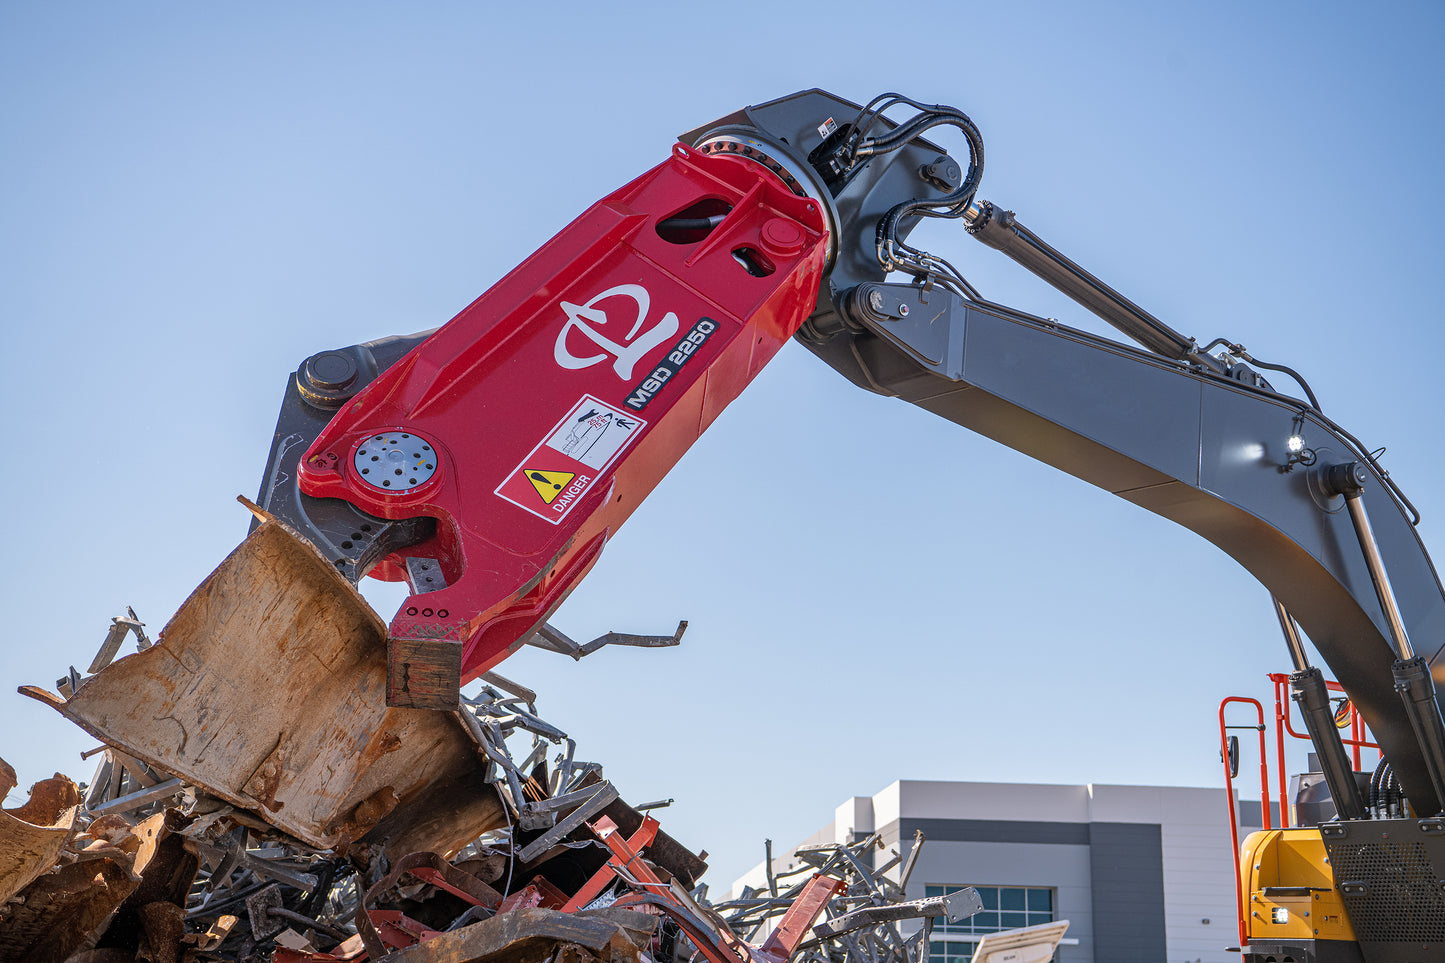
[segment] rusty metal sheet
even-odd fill
[[[457,714],[385,706],[386,626],[355,589],[315,549],[273,518],[260,513],[264,521],[190,596],[152,647],[118,660],[85,681],[69,700],[28,685],[20,691],[47,704],[109,744],[247,810],[310,845],[325,849],[365,836],[370,842],[406,835],[399,849],[453,850],[505,819],[494,792],[483,781],[473,744]],[[444,797],[445,819],[435,818],[438,796]]]
[[[188,839],[180,833],[191,821],[173,809],[159,812],[140,823],[131,831],[138,837],[135,849],[135,872],[142,877],[136,889],[127,896],[108,925],[102,945],[144,950],[150,963],[175,963],[179,959],[184,928],[185,903],[198,869],[198,859],[187,847]],[[118,845],[125,850],[131,848],[123,839]]]
[[[37,879],[16,898],[24,901],[8,904],[0,918],[0,959],[28,961],[32,963],[59,963],[78,951],[91,948],[117,907],[138,883],[122,860],[106,858],[67,865]]]
[[[18,808],[0,810],[0,905],[54,865],[73,832],[81,801],[79,790],[69,778],[58,774],[32,786],[29,800]],[[0,799],[17,785],[14,770],[0,758]]]
[[[539,908],[523,908],[449,932],[381,958],[386,963],[547,963],[561,947],[578,947],[587,953],[574,955],[582,963],[590,959],[616,963],[638,960],[639,950],[649,943],[657,918],[636,912],[611,909],[570,914]]]
[[[81,853],[81,858],[39,877],[4,906],[0,916],[0,960],[26,960],[30,963],[60,963],[76,952],[93,948],[125,900],[141,886],[167,834],[165,813],[159,813],[123,832],[110,833],[117,839],[101,841]]]

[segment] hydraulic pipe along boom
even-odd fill
[[[1006,255],[1146,348],[1168,358],[1197,364],[1217,373],[1225,371],[1222,363],[1198,349],[1195,339],[1184,336],[1140,307],[1061,253],[1020,223],[1013,214],[985,201],[969,207],[964,216],[970,235]]]

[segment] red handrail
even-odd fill
[[[1268,762],[1265,738],[1264,708],[1258,700],[1242,697],[1228,697],[1221,701],[1218,713],[1221,757],[1224,761],[1226,788],[1229,806],[1231,835],[1235,873],[1236,905],[1240,944],[1244,946],[1246,941],[1245,913],[1246,909],[1241,870],[1237,815],[1233,785],[1233,776],[1229,762],[1229,751],[1225,709],[1231,703],[1244,703],[1253,705],[1257,711],[1259,740],[1261,792],[1261,810],[1263,829],[1272,829],[1271,812],[1268,787]]]
[[[1274,682],[1276,691],[1277,719],[1282,721],[1284,728],[1292,737],[1309,741],[1309,734],[1296,732],[1291,723],[1291,714],[1288,707],[1292,701],[1283,696],[1289,684],[1289,675],[1281,673],[1270,673],[1269,678]],[[1378,744],[1365,738],[1365,725],[1351,702],[1351,738],[1342,738],[1343,743],[1352,747],[1353,751],[1352,764],[1358,772],[1361,768],[1360,748],[1365,748],[1379,750]],[[1343,685],[1333,681],[1327,681],[1326,686],[1331,691],[1344,693]]]
[[[1289,722],[1287,705],[1281,702],[1281,688],[1276,680],[1275,691],[1275,720],[1276,756],[1279,808],[1281,828],[1289,828],[1291,820],[1287,803],[1288,798],[1287,785],[1287,769],[1285,761],[1285,732],[1289,727]]]
[[[1261,810],[1263,829],[1272,829],[1272,803],[1269,797],[1268,764],[1263,706],[1256,700],[1244,697],[1228,697],[1220,702],[1219,715],[1221,756],[1224,761],[1235,874],[1239,934],[1242,947],[1246,939],[1247,908],[1243,887],[1238,831],[1237,807],[1233,787],[1233,777],[1228,765],[1228,740],[1224,709],[1231,703],[1247,703],[1255,707],[1259,721],[1258,727],[1260,747]],[[1291,823],[1289,812],[1285,758],[1285,734],[1309,741],[1309,734],[1296,731],[1292,725],[1290,704],[1294,701],[1286,696],[1290,676],[1282,673],[1269,673],[1275,689],[1275,746],[1278,782],[1278,809],[1281,828],[1289,828]],[[1378,744],[1368,739],[1365,723],[1351,703],[1350,738],[1341,740],[1352,748],[1354,770],[1359,771],[1361,767],[1361,748],[1378,749]],[[1343,687],[1338,682],[1326,681],[1328,690],[1344,693]]]

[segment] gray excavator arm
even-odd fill
[[[1402,505],[1356,447],[1308,404],[1222,376],[994,305],[967,302],[948,290],[881,284],[871,288],[910,308],[906,316],[876,320],[858,312],[866,330],[837,335],[826,358],[842,358],[873,386],[1107,490],[1202,535],[1242,564],[1293,614],[1366,719],[1420,815],[1437,813],[1441,806],[1413,728],[1394,690],[1392,667],[1399,654],[1343,495],[1328,486],[1329,467],[1351,463],[1366,466],[1362,497],[1407,635],[1427,658],[1437,653],[1445,624],[1445,597],[1430,559]],[[1315,464],[1306,466],[1295,455],[1311,451]],[[1169,626],[1158,627],[1166,648]]]
[[[1277,392],[1249,363],[1237,344],[1211,355],[1052,248],[1006,212],[973,198],[984,159],[973,123],[956,110],[887,94],[862,107],[816,89],[746,109],[682,137],[702,149],[738,151],[789,173],[800,190],[826,203],[836,245],[817,309],[794,337],[859,387],[912,403],[1089,482],[1198,533],[1243,564],[1302,626],[1372,729],[1419,816],[1435,815],[1445,802],[1445,727],[1429,667],[1445,639],[1445,593],[1414,526],[1419,519],[1401,492],[1354,438],[1324,415],[1301,378],[1308,402]],[[975,237],[1011,257],[1149,350],[1131,347],[985,301],[949,263],[907,245],[906,236],[923,217],[960,218]],[[945,124],[961,129],[970,143],[967,167],[917,135]],[[902,104],[916,109],[912,118],[896,123],[881,114]],[[1336,799],[1341,815],[1360,815],[1357,799]],[[1299,646],[1292,646],[1297,671],[1310,669]],[[1334,783],[1354,785],[1349,773],[1335,773]]]

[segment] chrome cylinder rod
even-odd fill
[[[970,205],[963,215],[969,233],[985,244],[1003,253],[1055,288],[1148,349],[1169,358],[1188,362],[1218,373],[1225,371],[1221,361],[1200,350],[1193,339],[1178,332],[1130,300],[1043,240],[1018,221],[1014,214],[985,200]]]
[[[1360,490],[1345,493],[1346,504],[1374,587],[1400,660],[1409,660],[1415,656],[1399,611],[1386,569],[1373,534]]]
[[[1271,596],[1278,620],[1286,640],[1294,670],[1299,673],[1310,668],[1310,664],[1304,650],[1298,627],[1293,618],[1278,598]]]
[[[1292,699],[1298,706],[1338,815],[1344,819],[1363,819],[1367,813],[1366,803],[1334,719],[1327,683],[1321,671],[1310,666],[1297,624],[1282,603],[1272,596],[1272,601],[1290,652],[1295,671],[1290,676]]]

